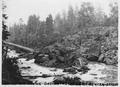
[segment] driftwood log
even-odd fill
[[[3,43],[9,46],[10,46],[21,49],[22,50],[28,52],[32,52],[33,54],[34,50],[33,49],[23,46],[9,42],[3,41]]]

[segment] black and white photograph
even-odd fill
[[[1,46],[1,52],[2,56],[1,61],[1,85],[6,85],[6,87],[10,85],[24,85],[45,86],[65,86],[63,87],[70,86],[79,86],[77,87],[85,86],[89,87],[90,86],[109,86],[118,87],[119,83],[118,76],[118,20],[118,0],[2,0],[2,23],[2,27],[1,31],[2,35]]]

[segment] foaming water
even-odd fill
[[[87,66],[91,69],[89,71],[83,74],[84,73],[79,72],[75,74],[71,74],[67,72],[63,72],[63,69],[53,68],[41,66],[34,63],[35,60],[34,59],[28,60],[25,59],[27,58],[21,58],[19,59],[18,60],[18,66],[22,76],[26,79],[33,81],[33,83],[42,83],[40,84],[48,83],[52,83],[56,77],[63,77],[61,76],[68,77],[72,77],[70,78],[78,77],[83,81],[92,81],[96,83],[117,83],[117,67],[112,65],[107,65],[103,63],[94,62],[90,62]],[[14,52],[16,51],[11,51],[13,52],[9,52],[8,55],[10,57],[17,57],[20,55],[17,53]]]

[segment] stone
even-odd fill
[[[53,60],[49,60],[47,64],[47,66],[54,66],[54,65],[56,61],[56,59],[51,59]]]
[[[98,61],[101,62],[104,60],[104,54],[101,54],[99,57]]]
[[[116,50],[107,50],[109,51],[105,52],[105,54],[103,62],[107,64],[112,65],[118,63],[117,61],[118,61],[117,53]]]
[[[35,63],[39,63],[37,64],[42,63],[49,60],[48,55],[41,54],[39,55],[35,58]]]
[[[88,55],[87,60],[92,61],[98,61],[99,57],[92,55]]]
[[[58,56],[57,59],[57,61],[64,62],[64,57],[60,56]]]
[[[65,72],[76,73],[77,73],[76,69],[72,67],[67,67],[69,68],[66,68],[62,71]]]

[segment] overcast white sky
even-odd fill
[[[16,22],[18,22],[18,21],[21,17],[24,21],[26,23],[28,19],[29,15],[30,15],[34,14],[39,15],[41,20],[45,20],[45,19],[48,15],[49,14],[51,13],[53,17],[54,18],[57,13],[62,13],[63,10],[67,10],[70,4],[71,5],[74,7],[76,7],[76,4],[79,8],[81,4],[81,2],[85,1],[89,1],[96,7],[101,7],[107,14],[109,11],[109,5],[108,7],[109,3],[110,3],[114,1],[118,1],[116,0],[7,0],[7,12],[9,17],[8,20],[8,24],[10,25]]]

